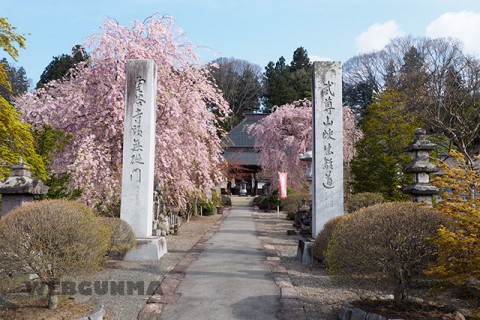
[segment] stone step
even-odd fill
[[[231,196],[232,204],[233,207],[249,207],[253,206],[253,201],[254,197],[246,196]]]

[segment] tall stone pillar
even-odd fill
[[[155,64],[153,60],[128,60],[126,66],[125,120],[124,125],[121,210],[120,217],[131,225],[137,237],[137,249],[127,253],[127,260],[152,260],[160,258],[166,251],[165,239],[161,240],[152,236],[154,213],[154,204],[153,200],[154,188],[154,164],[155,148],[156,104],[157,80]]]
[[[312,216],[312,237],[315,238],[328,220],[344,213],[343,198],[343,132],[342,109],[342,71],[340,62],[327,61],[314,62],[313,76],[313,160],[312,164],[313,186],[312,199],[313,203]]]

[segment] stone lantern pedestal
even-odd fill
[[[23,163],[20,156],[19,162],[11,166],[10,176],[0,182],[0,193],[2,196],[2,209],[1,216],[5,215],[10,211],[24,204],[32,201],[40,195],[46,194],[49,188],[44,185],[42,181],[31,177],[30,167]]]
[[[403,190],[404,193],[412,195],[412,202],[423,203],[432,206],[432,197],[439,194],[439,189],[430,183],[429,174],[440,171],[437,166],[429,162],[429,151],[436,149],[437,145],[426,139],[426,130],[418,128],[414,130],[415,134],[414,141],[404,150],[412,153],[412,162],[402,171],[413,175],[413,182]]]
[[[308,264],[313,262],[314,260],[311,247],[313,246],[314,239],[310,237],[304,237],[299,240],[297,251],[297,260]],[[305,209],[298,212],[295,216],[294,226],[301,229],[301,234],[305,224],[308,229],[308,234],[311,235],[312,221],[312,206],[311,201],[308,207]],[[307,151],[300,155],[300,160],[306,162],[307,166],[307,169],[304,175],[305,180],[309,182],[309,190],[313,200],[314,195],[313,192],[313,187],[312,180],[313,182],[312,171],[312,151]]]

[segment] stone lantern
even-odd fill
[[[436,149],[437,145],[426,139],[426,130],[417,127],[414,132],[415,134],[414,141],[404,150],[412,153],[412,162],[402,172],[413,174],[413,183],[406,187],[403,191],[404,193],[412,195],[412,202],[425,203],[431,206],[432,204],[432,197],[439,194],[439,189],[430,183],[430,179],[429,174],[440,171],[436,165],[429,162],[429,151]]]
[[[302,154],[301,153],[299,157],[301,161],[303,161],[307,163],[307,170],[305,174],[304,173],[304,177],[310,184],[310,192],[312,193],[312,169],[312,151],[306,151],[306,152]]]
[[[34,200],[36,196],[46,194],[49,188],[44,185],[42,181],[31,177],[30,167],[23,163],[20,156],[18,163],[11,166],[11,169],[9,177],[0,181],[0,193],[2,196],[2,209],[1,216],[5,215],[10,211],[26,203]]]
[[[312,205],[310,200],[309,202],[305,203],[300,207],[294,217],[294,227],[300,229],[300,233],[304,235],[312,235]],[[314,239],[309,237],[307,238],[300,238],[297,249],[297,260],[306,263],[312,263],[314,260],[311,249]],[[304,175],[305,180],[309,183],[310,194],[314,197],[313,192],[313,187],[312,180],[313,182],[312,162],[313,158],[312,155],[312,151],[307,151],[299,156],[300,160],[306,162],[307,166],[307,169]]]

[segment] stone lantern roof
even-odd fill
[[[428,151],[433,150],[437,148],[437,144],[433,143],[426,139],[426,132],[423,128],[418,128],[414,130],[414,142],[405,148],[405,151],[409,152],[422,151]]]
[[[29,194],[33,195],[46,194],[48,191],[49,187],[45,186],[41,180],[37,179],[31,177],[30,167],[23,163],[21,156],[17,164],[12,165],[9,177],[5,179],[0,181],[0,194]]]

